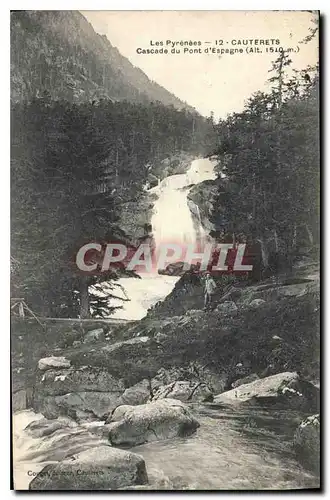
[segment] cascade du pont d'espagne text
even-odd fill
[[[219,38],[214,40],[150,40],[148,47],[137,47],[136,52],[143,55],[172,54],[216,54],[220,55],[227,54],[258,53],[274,53],[284,51],[279,38],[271,38],[267,39],[261,38],[233,38],[228,40]],[[289,48],[291,52],[299,50],[298,46],[297,48]]]

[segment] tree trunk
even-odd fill
[[[261,251],[262,261],[264,268],[268,268],[269,263],[268,254],[264,240],[261,238],[256,240],[260,243]]]
[[[273,229],[274,238],[275,244],[275,250],[277,254],[279,251],[279,246],[278,235],[276,229]]]
[[[294,223],[293,230],[292,243],[291,248],[294,250],[296,248],[297,240],[297,225],[298,224]]]
[[[82,277],[80,281],[80,318],[82,319],[86,319],[90,318],[90,305],[89,301],[88,284],[87,279],[86,277]]]
[[[314,244],[314,240],[312,232],[307,224],[305,224],[307,234],[308,234],[309,241],[310,245],[313,245]]]

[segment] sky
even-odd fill
[[[314,26],[312,22],[313,14],[305,11],[143,11],[82,11],[82,13],[94,27],[95,31],[106,36],[113,45],[136,66],[140,67],[149,77],[192,106],[203,115],[208,116],[212,110],[216,118],[223,118],[229,113],[242,110],[245,100],[258,90],[266,90],[266,82],[270,75],[268,71],[279,53],[266,53],[266,47],[299,48],[299,53],[290,53],[295,69],[302,69],[309,65],[314,65],[318,59],[318,41],[316,36],[310,44],[298,44],[308,33],[308,28]],[[181,54],[137,54],[137,48],[149,49],[162,48],[155,46],[156,42],[163,42],[163,48],[171,48],[165,45],[167,40],[175,42],[186,41],[200,41],[202,45],[191,48],[201,48],[202,53],[182,54],[183,46],[176,46],[181,49]],[[247,45],[251,47],[259,47],[262,53],[246,53],[246,45],[238,45],[237,40],[263,40],[280,39],[280,45]],[[243,54],[206,54],[203,49],[211,47],[221,49],[243,48]],[[222,40],[222,45],[215,46],[215,40]]]

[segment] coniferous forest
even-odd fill
[[[308,67],[301,71],[294,70],[289,54],[283,50],[270,69],[270,92],[257,92],[247,101],[242,112],[232,114],[225,120],[220,120],[217,126],[218,145],[216,152],[218,159],[218,188],[211,217],[217,229],[216,235],[230,234],[233,239],[245,241],[257,250],[260,255],[264,271],[277,274],[281,270],[288,270],[303,254],[318,255],[319,247],[319,219],[320,213],[319,188],[320,178],[319,165],[320,159],[319,136],[319,87],[318,66]],[[221,179],[220,171],[226,175],[226,180]],[[314,37],[316,32],[311,29]]]

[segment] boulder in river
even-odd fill
[[[70,360],[69,360],[62,356],[58,357],[54,356],[50,356],[50,357],[43,358],[39,360],[38,365],[39,370],[44,371],[51,369],[68,368],[70,367]]]
[[[177,381],[172,383],[165,386],[160,387],[156,392],[155,390],[153,397],[153,401],[160,399],[168,398],[175,399],[179,400],[183,402],[204,402],[213,400],[213,394],[209,387],[204,383],[200,382],[188,381]]]
[[[302,421],[296,430],[293,441],[293,446],[297,455],[298,460],[304,465],[319,474],[320,469],[320,415],[316,414],[308,417]]]
[[[277,404],[291,407],[304,408],[318,408],[319,390],[312,384],[301,379],[296,372],[284,372],[251,382],[250,383],[241,385],[236,388],[218,395],[213,399],[217,403],[245,403],[249,402],[267,405]]]
[[[132,485],[139,485],[146,484],[148,480],[145,463],[142,457],[137,454],[103,445],[95,447],[77,454],[62,461],[57,464],[50,464],[43,468],[32,481],[29,488],[31,490],[43,491],[58,490],[115,490]]]
[[[125,406],[116,408],[110,419],[109,431],[109,440],[113,446],[124,445],[134,446],[148,442],[191,435],[200,425],[190,411],[181,401],[172,399],[162,399],[147,404],[136,406]]]

